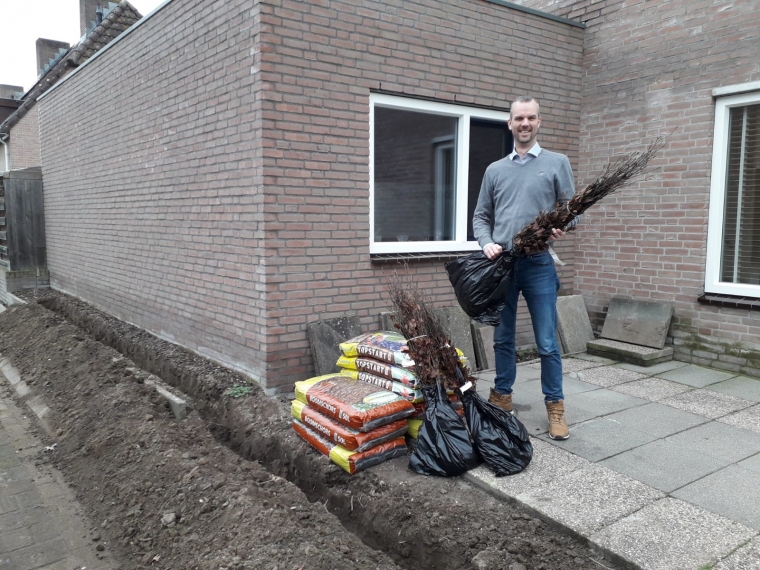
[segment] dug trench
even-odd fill
[[[50,291],[24,295],[27,304],[12,306],[0,316],[0,355],[15,366],[30,389],[50,407],[38,435],[54,452],[40,452],[37,462],[49,462],[63,473],[93,525],[93,537],[99,540],[104,568],[135,569],[379,569],[586,570],[618,567],[608,556],[513,504],[499,500],[459,478],[428,478],[407,471],[408,458],[398,458],[350,476],[297,437],[290,426],[289,399],[271,398],[237,374],[64,294]],[[177,421],[151,383],[160,381],[189,400],[190,414]],[[237,398],[227,395],[230,386],[249,385],[248,394]]]

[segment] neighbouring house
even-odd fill
[[[368,329],[378,326],[378,314],[390,307],[384,284],[401,260],[437,305],[455,304],[442,262],[478,247],[469,236],[473,203],[486,164],[510,151],[511,140],[504,124],[512,98],[531,93],[542,102],[542,146],[568,154],[580,183],[590,182],[608,161],[664,135],[668,142],[655,162],[660,169],[589,210],[579,230],[558,249],[564,293],[581,293],[597,328],[613,295],[671,302],[675,309],[669,338],[679,359],[760,376],[759,315],[760,285],[752,282],[753,244],[760,243],[755,212],[757,149],[756,104],[760,91],[760,15],[753,0],[669,2],[449,0],[433,4],[420,0],[320,2],[234,0],[217,10],[211,0],[170,1],[39,99],[48,249],[52,285],[165,338],[249,375],[273,394],[314,372],[305,328],[310,321],[354,311]],[[532,343],[529,319],[522,313],[518,344]]]
[[[18,100],[23,94],[23,88],[19,86],[4,85],[0,85],[0,122],[3,121],[18,108],[19,104]]]
[[[354,311],[369,330],[379,328],[379,314],[389,308],[386,280],[405,258],[421,286],[441,305],[456,304],[442,265],[445,260],[477,247],[468,237],[469,218],[486,163],[512,151],[506,121],[510,99],[524,93],[537,93],[546,116],[543,145],[568,154],[577,166],[583,31],[583,24],[496,1],[445,1],[432,4],[423,0],[323,2],[233,0],[220,7],[210,0],[169,1],[39,99],[45,190],[47,250],[52,286],[256,379],[269,392],[292,391],[293,382],[314,373],[306,329],[309,322]],[[558,253],[567,258],[563,279],[572,286],[572,239]]]
[[[83,21],[89,21],[89,26],[82,26],[82,39],[71,48],[68,43],[40,38],[36,43],[38,78],[34,86],[25,93],[14,96],[16,105],[12,113],[0,114],[0,139],[6,147],[0,172],[41,166],[37,99],[44,93],[74,69],[84,63],[95,53],[113,40],[142,16],[125,0],[118,4],[110,3],[104,7],[89,0],[80,0],[80,14]],[[0,113],[4,106],[0,98]]]

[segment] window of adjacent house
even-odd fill
[[[716,115],[709,217],[707,262],[705,292],[760,297],[760,92],[720,98],[716,102]]]
[[[512,149],[512,137],[507,125],[508,113],[383,95],[373,94],[371,98],[370,137],[371,221],[370,253],[408,253],[471,250],[479,249],[472,231],[472,218],[484,172],[489,164],[506,156]]]

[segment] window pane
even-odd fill
[[[756,285],[760,284],[760,104],[749,106],[732,108],[730,112],[729,140],[727,152],[727,167],[721,280],[724,282]]]
[[[374,242],[453,240],[455,236],[456,129],[457,118],[412,111],[379,107],[375,108],[374,133]]]
[[[492,163],[508,155],[513,149],[512,135],[506,122],[498,121],[477,120],[473,119],[470,124],[470,148],[469,153],[467,239],[475,240],[472,223],[472,219],[477,202],[482,181],[486,168]]]

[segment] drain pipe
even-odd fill
[[[8,146],[6,142],[9,136],[6,132],[5,134],[0,134],[0,143],[4,145],[5,163],[5,167],[4,171],[10,171],[10,158]]]

